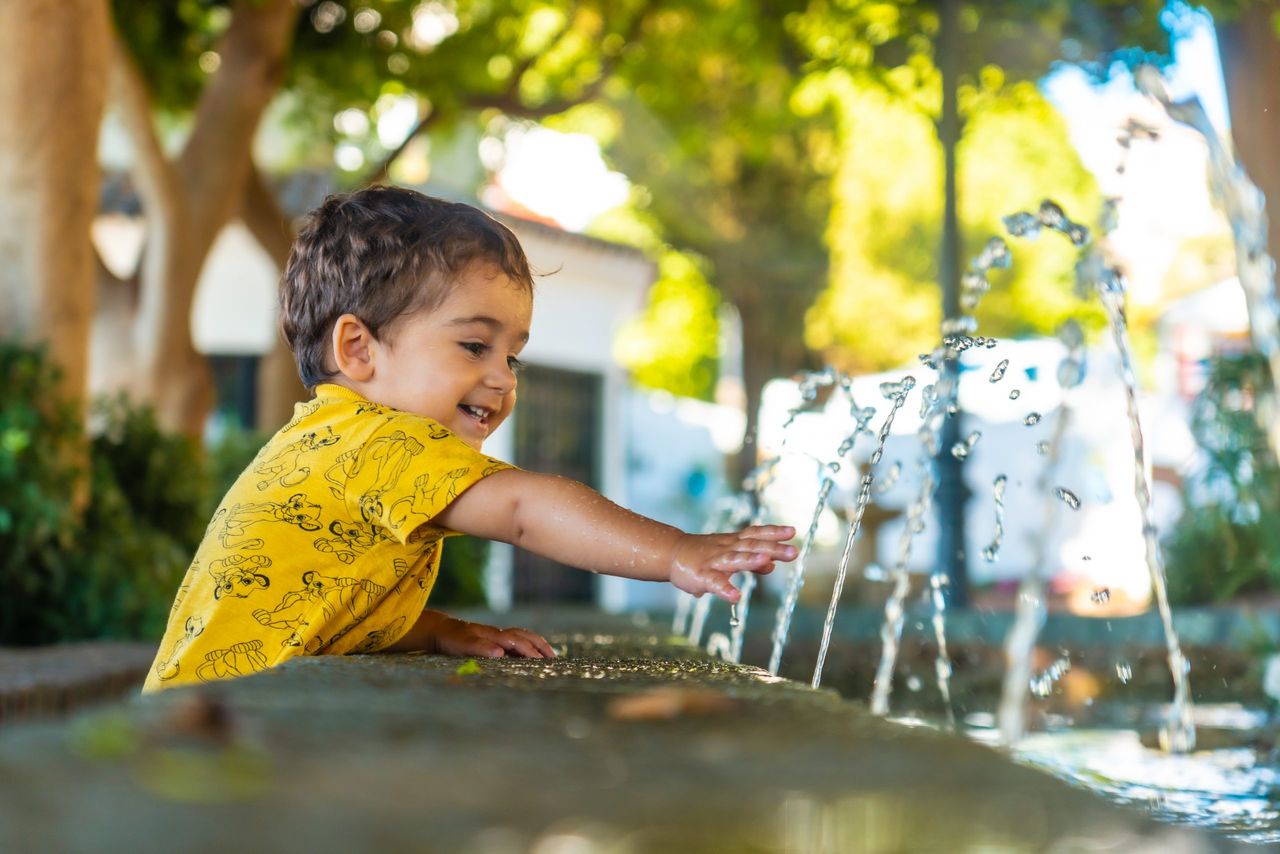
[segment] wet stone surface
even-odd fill
[[[1226,844],[1194,831],[1158,825],[1136,811],[1120,808],[962,739],[884,722],[832,693],[773,678],[757,668],[732,666],[618,620],[604,633],[550,635],[564,655],[555,661],[464,661],[420,654],[301,658],[259,676],[123,702],[64,721],[17,724],[0,729],[0,851],[227,851],[231,850],[526,851],[1189,851],[1218,850]]]

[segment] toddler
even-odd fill
[[[309,215],[293,246],[281,288],[282,325],[312,399],[297,405],[293,418],[272,437],[225,495],[179,588],[160,647],[143,691],[252,674],[297,655],[419,650],[461,656],[545,658],[555,653],[537,632],[462,621],[425,607],[439,567],[442,542],[450,534],[464,533],[517,545],[570,566],[637,579],[668,581],[693,595],[711,593],[733,603],[739,595],[729,580],[735,571],[770,572],[775,561],[795,558],[790,526],[754,526],[735,533],[692,535],[621,508],[579,482],[521,470],[481,453],[484,441],[510,414],[515,404],[520,353],[529,338],[533,285],[525,255],[510,229],[473,207],[398,188],[379,187],[330,198]]]

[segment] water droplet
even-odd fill
[[[1073,244],[1078,247],[1084,245],[1089,239],[1089,229],[1082,225],[1072,223],[1066,230],[1066,234]]]
[[[1016,400],[1020,397],[1021,393],[1020,389],[1014,388],[1016,389],[1011,389],[1008,396],[1010,400]]]
[[[1091,601],[1095,604],[1101,605],[1109,602],[1110,596],[1110,592],[1108,588],[1100,588],[1094,590],[1091,595]]]
[[[989,377],[989,382],[994,383],[998,382],[1004,378],[1009,364],[1009,359],[1002,359],[997,365]]]
[[[1046,440],[1037,443],[1036,447],[1037,453],[1043,456],[1048,455],[1050,448],[1050,442]]]
[[[1068,356],[1060,362],[1057,372],[1057,379],[1060,386],[1064,388],[1073,388],[1081,383],[1085,374],[1084,363]]]
[[[993,349],[999,344],[998,339],[994,338],[987,338],[984,346],[988,349]]]
[[[964,335],[977,329],[977,319],[970,315],[963,315],[963,316],[945,319],[941,326],[941,331],[944,336],[951,335]]]
[[[966,459],[973,448],[982,435],[980,431],[973,431],[962,441],[955,443],[951,450],[953,457],[961,460]]]
[[[1081,505],[1080,499],[1072,492],[1062,487],[1056,487],[1054,491],[1055,496],[1073,510],[1078,510]]]
[[[1068,349],[1073,350],[1083,346],[1083,331],[1078,322],[1072,319],[1063,323],[1058,332],[1058,338]]]
[[[1119,661],[1115,665],[1115,671],[1117,676],[1123,684],[1127,684],[1132,678],[1132,668],[1127,662]]]
[[[1039,235],[1041,228],[1041,223],[1035,215],[1024,211],[1002,217],[1002,222],[1009,233],[1014,236],[1034,239]]]
[[[947,406],[946,410],[948,414],[954,415],[959,412],[959,405],[956,403],[952,403]]]
[[[988,240],[977,260],[977,265],[984,269],[1009,267],[1011,261],[1011,254],[1005,241],[997,235]]]
[[[1090,555],[1083,555],[1082,558],[1083,561],[1091,561],[1092,559]]]
[[[1025,426],[1033,426],[1039,423],[1042,418],[1041,414],[1037,412],[1030,412],[1024,417],[1023,422]]]
[[[1071,224],[1060,205],[1046,198],[1041,204],[1037,213],[1037,219],[1043,226],[1051,228],[1063,228]]]
[[[918,692],[922,686],[922,682],[919,677],[913,674],[907,677],[905,684],[908,689],[913,692]]]
[[[983,549],[982,555],[985,561],[989,563],[994,563],[998,555],[998,552],[996,548],[992,546],[988,546]]]
[[[829,470],[833,473],[838,473],[841,468],[841,464],[837,461],[832,461],[827,464]]]

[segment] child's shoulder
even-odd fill
[[[269,443],[278,447],[286,447],[299,443],[318,448],[332,443],[341,451],[372,443],[385,444],[389,441],[404,441],[415,447],[438,442],[468,450],[467,446],[451,431],[434,419],[368,400],[343,386],[323,384],[317,388],[315,397],[296,407],[294,416]],[[485,455],[471,451],[479,457]]]

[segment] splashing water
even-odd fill
[[[878,495],[883,494],[893,487],[898,481],[900,477],[902,469],[902,465],[901,461],[895,460],[891,465],[889,469],[880,480],[874,489],[874,493]]]
[[[966,438],[954,444],[950,452],[952,456],[959,460],[966,460],[982,435],[980,431],[972,431]]]
[[[923,528],[923,520],[931,508],[935,479],[933,467],[922,461],[923,474],[920,490],[915,501],[909,506],[907,519],[900,537],[898,559],[890,574],[895,584],[885,605],[885,618],[881,631],[882,651],[873,686],[870,707],[871,713],[882,716],[888,713],[892,680],[905,614],[905,602],[909,589],[908,563],[914,534]]]
[[[989,383],[996,383],[1003,379],[1008,368],[1010,360],[1006,358],[1000,361],[992,372],[988,379]]]
[[[1073,510],[1078,510],[1081,505],[1080,499],[1071,491],[1063,487],[1056,487],[1053,492],[1054,496]]]
[[[730,639],[727,635],[717,632],[710,635],[707,646],[707,652],[710,656],[724,660],[729,660],[731,645]]]
[[[870,701],[872,714],[888,714],[893,674],[901,638],[905,601],[909,588],[907,568],[912,540],[924,527],[924,518],[931,506],[934,486],[934,466],[945,418],[958,412],[958,371],[942,371],[940,380],[934,385],[932,399],[921,407],[922,424],[917,433],[923,452],[921,463],[923,475],[917,500],[910,506],[900,542],[899,559],[891,574],[895,585],[885,603],[885,615],[881,629],[882,650]],[[995,347],[995,339],[967,337],[977,329],[977,320],[971,313],[943,319],[941,327],[942,346],[932,352],[926,363],[936,369],[958,359],[961,353],[974,346]],[[941,591],[947,579],[943,568],[939,566],[931,576],[934,609],[933,622],[937,647],[935,671],[949,722],[954,720],[950,702],[949,679],[951,668],[945,637],[945,597]],[[1013,259],[1003,238],[993,236],[969,268],[985,282],[988,269],[1008,267]],[[976,307],[976,299],[962,303],[967,312]]]
[[[1016,400],[1020,398],[1021,393],[1020,389],[1015,388],[1010,390],[1008,397],[1011,400]]]
[[[998,558],[1002,543],[1004,529],[1003,525],[1004,515],[1004,497],[1007,481],[1007,475],[1001,474],[993,480],[993,493],[995,505],[995,530],[992,541],[983,551],[983,558],[989,563],[994,563]]]
[[[1124,661],[1117,661],[1115,665],[1115,672],[1118,678],[1123,684],[1127,684],[1132,678],[1132,669],[1131,665]]]
[[[1204,137],[1208,149],[1212,189],[1220,201],[1231,225],[1236,258],[1237,277],[1245,293],[1251,341],[1255,350],[1267,360],[1272,378],[1280,378],[1280,305],[1275,294],[1275,260],[1267,253],[1268,223],[1264,196],[1224,144],[1197,98],[1172,101],[1159,70],[1150,66],[1142,66],[1134,76],[1139,89],[1159,102],[1171,118],[1193,128]],[[1273,454],[1280,459],[1280,397],[1274,387],[1259,395],[1254,410],[1255,418],[1267,437]]]
[[[1037,412],[1030,412],[1024,417],[1023,422],[1025,426],[1033,426],[1039,423],[1042,419],[1042,415]]]
[[[795,562],[784,599],[779,607],[772,637],[772,648],[768,669],[771,675],[778,675],[782,655],[788,636],[792,617],[804,582],[804,573],[807,559],[816,535],[820,520],[834,483],[830,478],[824,476],[809,527],[804,537],[799,554]]]
[[[1072,668],[1068,657],[1060,657],[1042,673],[1030,681],[1029,688],[1032,693],[1041,698],[1047,698],[1052,692],[1054,685]]]
[[[734,530],[740,527],[751,517],[750,497],[740,493],[728,497],[712,516],[703,533],[712,533],[724,526]],[[701,645],[701,639],[714,597],[706,594],[695,600],[687,638],[689,642],[695,646]]]
[[[1120,371],[1123,382],[1134,455],[1134,488],[1142,522],[1142,530],[1150,579],[1165,632],[1167,658],[1174,684],[1174,694],[1169,717],[1160,731],[1161,746],[1169,752],[1186,753],[1194,750],[1196,738],[1188,677],[1189,663],[1183,654],[1173,624],[1159,542],[1151,507],[1151,491],[1147,473],[1144,438],[1137,399],[1137,384],[1125,315],[1125,292],[1122,279],[1113,269],[1109,274],[1098,279],[1097,288],[1107,315],[1115,344],[1120,356]]]
[[[757,575],[752,572],[739,573],[741,580],[739,584],[740,597],[737,603],[732,603],[730,617],[730,648],[728,660],[738,664],[741,659],[741,653],[745,634],[746,622],[751,596],[757,584]],[[752,524],[759,524],[754,519]]]
[[[892,404],[877,435],[877,445],[868,462],[866,471],[861,480],[853,517],[839,564],[811,682],[813,688],[819,687],[840,598],[852,555],[854,542],[869,500],[875,468],[879,463],[895,416],[904,403],[908,394],[916,386],[914,377],[908,376],[898,383],[882,383],[879,390]]]
[[[1006,667],[997,717],[1001,740],[1008,746],[1021,740],[1025,732],[1028,691],[1035,642],[1046,617],[1045,595],[1048,549],[1060,520],[1060,513],[1053,503],[1045,502],[1043,506],[1044,517],[1030,569],[1021,581],[1015,609],[1014,623],[1005,640]],[[1063,397],[1053,419],[1050,439],[1037,443],[1037,450],[1048,458],[1038,480],[1037,494],[1047,494],[1057,470],[1062,442],[1071,421],[1071,395],[1078,382],[1062,383]],[[1077,323],[1069,320],[1058,333],[1067,350],[1062,363],[1083,363],[1083,338]],[[1058,370],[1059,380],[1082,377],[1083,371]]]

